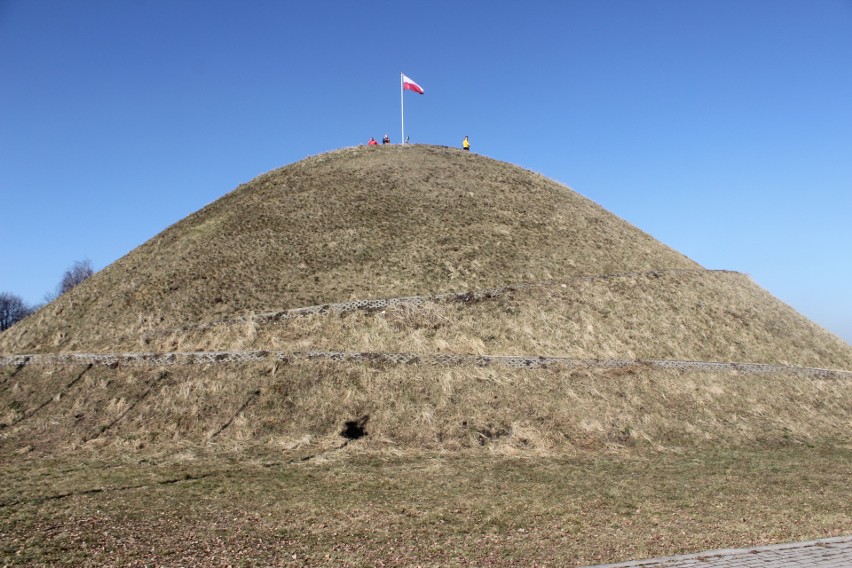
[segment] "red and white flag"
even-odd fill
[[[424,94],[423,88],[407,76],[403,74],[402,75],[403,90],[410,90],[420,94]]]

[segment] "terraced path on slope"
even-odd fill
[[[663,360],[657,359],[589,359],[535,355],[480,355],[472,354],[373,352],[350,352],[329,350],[290,351],[270,350],[218,350],[210,351],[26,354],[0,357],[0,366],[20,368],[29,365],[68,364],[72,365],[137,366],[190,365],[248,362],[306,360],[371,362],[400,365],[420,364],[446,366],[482,366],[499,365],[517,368],[563,367],[612,369],[639,366],[663,369],[681,369],[697,371],[734,371],[754,374],[781,373],[831,379],[852,379],[852,371],[799,366],[723,361]],[[431,303],[475,302],[499,297],[509,292],[526,289],[567,286],[567,279],[540,282],[525,282],[502,287],[463,292],[432,295],[348,301],[242,316],[210,322],[192,324],[178,328],[148,331],[149,336],[184,331],[208,329],[220,325],[229,326],[248,322],[268,323],[319,314],[340,315],[355,311],[376,311],[396,306]],[[735,271],[695,269],[669,269],[662,270],[601,275],[584,275],[572,278],[570,282],[608,280],[629,277],[669,274],[704,274],[709,273],[740,274]]]
[[[215,364],[270,361],[317,360],[333,362],[370,362],[401,365],[421,364],[444,366],[483,366],[499,365],[517,368],[537,368],[559,366],[578,368],[590,368],[611,369],[639,366],[662,369],[681,369],[697,371],[734,371],[751,374],[781,373],[830,379],[852,379],[852,371],[780,365],[732,362],[658,360],[600,359],[576,359],[560,357],[534,356],[497,356],[462,354],[431,354],[363,352],[311,351],[276,351],[256,350],[252,351],[228,351],[98,354],[90,353],[35,354],[0,357],[0,366],[11,367],[21,367],[29,365],[52,365],[155,366]]]
[[[600,275],[580,275],[567,280],[562,279],[537,282],[523,282],[506,286],[454,293],[388,298],[355,300],[346,302],[324,304],[236,317],[149,332],[150,335],[180,331],[203,330],[218,325],[233,325],[249,322],[266,323],[318,314],[330,314],[341,315],[355,311],[374,311],[396,306],[407,305],[415,306],[430,303],[472,302],[501,297],[507,293],[526,289],[565,286],[570,282],[587,282],[618,279],[627,277],[654,276],[665,274],[742,274],[735,271],[725,270],[685,269],[662,269],[652,271],[619,273]]]

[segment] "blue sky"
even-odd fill
[[[852,0],[661,0],[412,2],[165,0],[0,0],[0,195],[4,212],[0,230],[0,291],[16,293],[32,304],[41,301],[75,260],[88,258],[99,270],[175,222],[259,174],[321,152],[359,144],[388,132],[395,143],[400,137],[400,71],[424,86],[426,95],[405,94],[405,129],[412,142],[458,146],[468,134],[475,152],[525,167],[564,183],[706,267],[738,270],[815,322],[852,342]]]

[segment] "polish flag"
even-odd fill
[[[410,90],[420,94],[424,94],[424,89],[407,76],[402,73],[403,90]]]

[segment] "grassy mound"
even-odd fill
[[[233,351],[323,351],[547,356],[583,359],[728,361],[852,370],[852,349],[735,272],[708,271],[567,188],[516,166],[445,147],[350,148],[311,158],[261,176],[174,225],[28,319],[0,335],[1,353]],[[202,365],[124,366],[33,365],[3,368],[0,385],[0,452],[61,452],[100,446],[136,450],[177,444],[251,446],[317,453],[358,438],[358,447],[448,450],[483,448],[546,453],[636,445],[655,448],[849,441],[850,381],[778,373],[753,375],[735,371],[667,370],[639,365],[625,369],[462,367],[380,362],[281,361],[270,357],[268,361]],[[472,291],[377,309],[327,310],[301,317],[260,317],[266,313],[324,303]]]
[[[0,374],[0,565],[267,565],[358,566],[399,565],[578,566],[685,552],[845,534],[852,518],[847,502],[852,424],[852,383],[844,373],[800,374],[791,366],[852,370],[852,347],[797,314],[739,273],[708,271],[558,183],[511,165],[445,147],[349,148],[305,160],[261,176],[176,224],[0,336],[0,354],[166,352],[164,358],[113,357],[110,364],[86,364],[86,357],[3,358]],[[306,351],[474,354],[631,360],[622,368],[456,364],[401,363],[390,358],[335,361],[291,354]],[[658,360],[774,363],[771,372],[750,372],[746,366],[658,368],[647,361]],[[417,295],[418,302],[354,304],[295,314],[286,311],[310,305]],[[216,362],[216,351],[261,351],[253,360]],[[174,351],[208,351],[179,360]]]
[[[0,337],[0,353],[85,350],[94,338],[115,336],[140,325],[170,326],[251,312],[348,300],[465,290],[566,277],[578,274],[604,274],[672,268],[699,268],[695,263],[564,186],[516,166],[453,149],[429,146],[350,148],[307,159],[259,177],[172,226]]]

